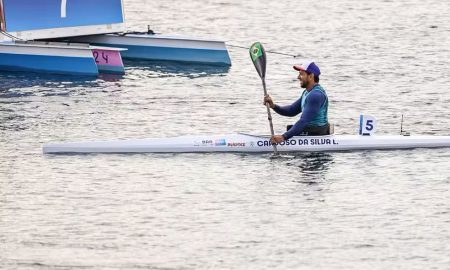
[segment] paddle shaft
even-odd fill
[[[261,43],[260,42],[257,42],[253,43],[249,50],[250,56],[255,67],[262,81],[264,93],[264,96],[267,96],[266,83],[265,84],[266,62],[266,55],[263,47]],[[268,103],[266,103],[266,106],[271,133],[272,138],[274,135],[274,131],[271,114],[270,107]],[[276,144],[272,144],[274,150],[274,154],[278,154]]]
[[[266,106],[268,117],[270,128],[272,138],[274,135],[274,131],[272,119],[271,113],[270,106],[267,102],[266,105]],[[264,78],[260,78],[262,79],[263,88],[264,92],[264,96],[267,96],[267,93],[265,80]],[[274,151],[275,154],[279,153],[278,152],[276,145],[277,144],[272,144]]]

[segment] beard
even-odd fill
[[[305,81],[300,81],[301,88],[306,88],[307,86],[307,82]]]

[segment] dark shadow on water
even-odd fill
[[[40,96],[64,96],[69,95],[74,91],[79,91],[80,89],[88,91],[104,91],[106,83],[107,84],[115,83],[123,79],[123,75],[107,74],[101,74],[97,77],[87,76],[77,76],[56,74],[25,72],[6,72],[2,71],[0,74],[0,99],[5,99],[22,97],[39,95]]]
[[[63,87],[96,86],[100,82],[99,78],[91,76],[80,76],[70,75],[52,74],[46,73],[24,72],[10,72],[0,71],[0,95],[6,91],[10,89],[15,89],[37,87],[58,87],[65,86]],[[6,96],[0,96],[1,98]]]
[[[101,80],[107,82],[116,82],[120,81],[124,78],[124,74],[116,74],[100,73],[98,77],[98,80]]]
[[[195,63],[184,62],[168,61],[140,60],[130,60],[128,59],[123,61],[126,68],[126,74],[132,73],[136,71],[144,71],[152,73],[147,75],[150,77],[167,77],[171,76],[178,77],[196,78],[212,76],[226,76],[230,69],[230,66]]]
[[[183,62],[163,61],[145,61],[125,60],[125,75],[121,75],[101,73],[98,77],[92,76],[69,75],[31,72],[0,71],[0,98],[12,98],[32,95],[41,89],[47,89],[49,88],[56,89],[60,88],[66,90],[72,88],[93,88],[102,87],[105,82],[118,82],[125,78],[133,79],[132,75],[137,75],[140,77],[150,78],[169,77],[184,77],[193,79],[211,76],[226,76],[230,69],[230,66],[213,65]],[[8,91],[11,89],[28,89],[23,91]],[[30,88],[35,88],[31,92]],[[68,91],[62,91],[64,94]]]
[[[297,153],[293,155],[293,159],[285,164],[291,166],[295,166],[300,168],[306,172],[314,172],[327,170],[333,162],[333,157],[330,153],[318,152],[313,152],[309,153]]]
[[[334,162],[332,154],[323,152],[311,152],[307,153],[284,153],[277,155],[272,154],[271,159],[276,162],[280,162],[282,165],[293,168],[298,169],[298,170],[302,177],[296,182],[299,182],[307,184],[317,184],[317,181],[321,181],[323,177],[327,172],[330,167]]]

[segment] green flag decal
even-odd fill
[[[250,56],[255,67],[259,75],[263,81],[264,81],[266,70],[266,56],[263,45],[259,42],[255,42],[250,46],[249,51]]]
[[[261,43],[257,42],[253,44],[250,49],[252,61],[254,61],[258,58],[262,56],[262,54]]]

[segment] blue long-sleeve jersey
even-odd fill
[[[327,117],[328,103],[328,98],[323,88],[318,83],[310,90],[305,90],[300,98],[290,105],[282,106],[275,105],[274,111],[283,116],[295,116],[302,112],[300,119],[286,132],[282,135],[286,140],[294,136],[301,135],[306,126],[316,126],[325,125],[328,121]]]

